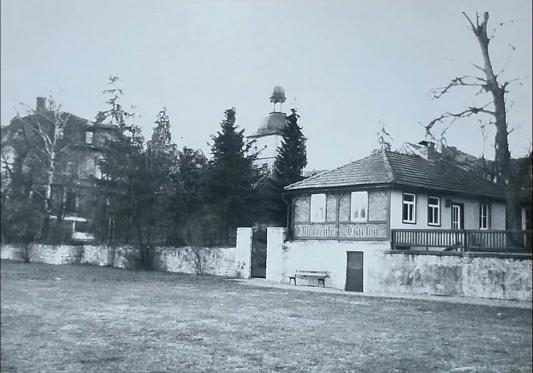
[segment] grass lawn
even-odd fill
[[[167,273],[138,272],[89,266],[28,264],[1,261],[1,372],[347,372],[430,372],[443,371],[480,372],[530,372],[532,368],[532,310],[455,304],[439,302],[359,297],[342,294],[327,294],[247,286],[228,279]]]

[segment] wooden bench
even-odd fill
[[[296,278],[316,278],[318,282],[318,287],[322,282],[322,286],[325,287],[325,279],[329,276],[329,272],[325,271],[300,270],[296,270],[295,274],[293,276],[289,276],[289,284],[290,284],[292,280],[296,286]]]

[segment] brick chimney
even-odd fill
[[[46,98],[44,97],[37,97],[36,100],[36,111],[39,112],[45,112],[47,111],[46,102]]]
[[[435,143],[430,141],[424,140],[417,144],[422,146],[419,148],[419,152],[422,157],[428,160],[436,160],[440,154],[436,151],[435,147]]]

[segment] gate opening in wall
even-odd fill
[[[267,227],[265,226],[253,227],[252,248],[251,273],[251,278],[266,278],[266,266],[267,244]]]
[[[347,260],[346,281],[346,285],[345,290],[348,291],[359,292],[363,292],[363,252],[347,252]]]

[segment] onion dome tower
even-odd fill
[[[283,129],[287,126],[286,114],[282,112],[282,105],[286,100],[285,89],[277,84],[273,89],[270,97],[270,101],[273,105],[273,110],[264,120],[256,132],[248,137],[251,139],[255,140],[255,149],[260,152],[256,162],[259,167],[272,167],[277,154],[277,149],[281,143]]]
[[[285,91],[283,87],[276,85],[273,89],[273,90],[272,94],[270,98],[270,102],[273,103],[273,112],[276,112],[276,103],[279,103],[279,108],[278,112],[281,112],[281,108],[282,104],[286,101]]]

